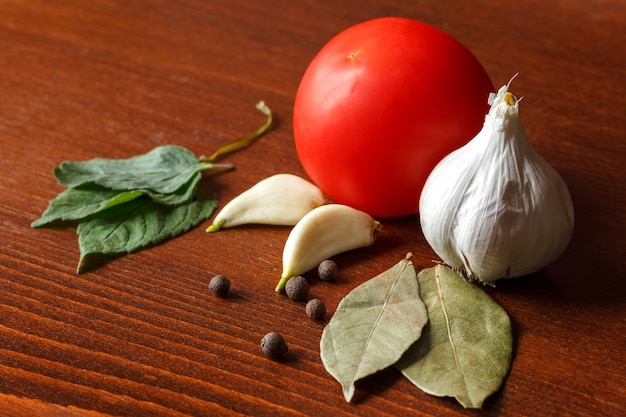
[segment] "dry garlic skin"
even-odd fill
[[[495,97],[482,129],[468,144],[450,154],[437,165],[426,182],[420,200],[420,222],[425,237],[433,249],[442,260],[468,278],[488,282],[503,278],[517,277],[537,271],[557,258],[567,246],[572,236],[574,221],[574,212],[570,194],[562,178],[531,146],[527,139],[519,118],[519,102],[507,91],[509,87],[503,86]]]

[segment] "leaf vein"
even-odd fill
[[[440,279],[439,272],[440,271],[436,270],[435,275],[439,299],[441,306],[442,312],[444,316],[446,323],[446,328],[451,348],[455,362],[456,369],[460,376],[463,381],[464,386],[467,393],[465,380],[465,376],[461,367],[460,360],[452,332],[451,324],[449,315],[444,301],[443,292]]]
[[[374,333],[375,333],[379,323],[385,312],[389,303],[390,297],[394,294],[394,290],[398,283],[402,275],[404,267],[396,276],[386,295],[381,308],[366,338],[364,346],[367,348],[371,341]],[[360,355],[359,360],[359,364],[355,372],[355,375],[359,375],[359,374],[363,360],[369,350],[365,349],[364,348]]]

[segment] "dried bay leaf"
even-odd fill
[[[418,275],[421,297],[428,308],[429,322],[424,329],[422,336],[406,353],[396,366],[412,383],[427,393],[438,396],[454,396],[465,408],[481,408],[485,399],[499,389],[509,371],[512,358],[512,345],[513,341],[511,323],[507,313],[487,293],[477,286],[462,279],[452,270],[442,265],[421,271]]]
[[[427,310],[419,295],[420,291],[416,273],[409,256],[388,270],[358,286],[343,298],[323,332],[320,344],[322,362],[330,374],[341,383],[346,402],[350,401],[354,394],[356,381],[392,365],[398,361],[402,355],[420,336],[423,328],[428,321]]]
[[[76,230],[79,235],[80,259],[78,269],[79,273],[83,272],[84,265],[91,264],[91,258],[100,258],[105,259],[134,252],[138,250],[152,246],[162,241],[184,233],[201,222],[209,218],[217,207],[217,198],[196,199],[189,202],[175,206],[168,206],[159,204],[145,197],[141,197],[103,211],[94,216],[80,222]]]

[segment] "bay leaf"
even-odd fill
[[[437,396],[452,396],[466,408],[481,408],[485,399],[499,389],[509,371],[511,363],[513,338],[510,319],[504,309],[479,287],[462,279],[451,269],[442,265],[420,271],[418,275],[421,297],[428,308],[429,324],[424,328],[422,336],[406,353],[396,366],[412,383],[427,393]]]
[[[402,355],[420,336],[422,329],[427,322],[427,310],[419,295],[419,286],[415,270],[408,254],[406,258],[382,273],[355,288],[343,298],[325,328],[320,341],[321,359],[328,372],[340,382],[346,402],[350,402],[355,392],[355,381],[393,365]]]
[[[189,181],[194,180],[199,181],[198,172],[212,168],[215,164],[200,161],[193,153],[183,147],[171,145],[157,147],[145,154],[140,155],[125,159],[96,158],[85,161],[66,161],[54,169],[54,174],[60,184],[72,188],[91,183],[115,190],[123,191],[150,190],[164,194],[172,193],[179,189]]]
[[[103,211],[87,219],[80,221],[77,230],[79,237],[80,259],[77,273],[83,273],[85,265],[92,263],[90,258],[100,258],[105,259],[130,253],[153,246],[162,241],[179,235],[189,230],[211,216],[217,206],[217,198],[196,199],[186,203],[175,206],[168,206],[156,203],[148,198],[141,197]]]

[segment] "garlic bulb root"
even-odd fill
[[[528,141],[519,119],[519,101],[509,92],[507,84],[490,98],[491,106],[481,130],[470,142],[445,157],[431,173],[424,186],[419,203],[421,228],[427,241],[442,260],[465,277],[485,282],[526,275],[541,269],[556,259],[566,248],[573,234],[574,212],[572,200],[567,186],[557,171],[534,150]]]
[[[276,174],[259,182],[230,201],[217,215],[213,222],[205,231],[214,232],[221,229],[246,224],[263,224],[293,226],[307,213],[318,206],[325,204],[325,199],[323,193],[317,186],[298,176],[290,174]]]

